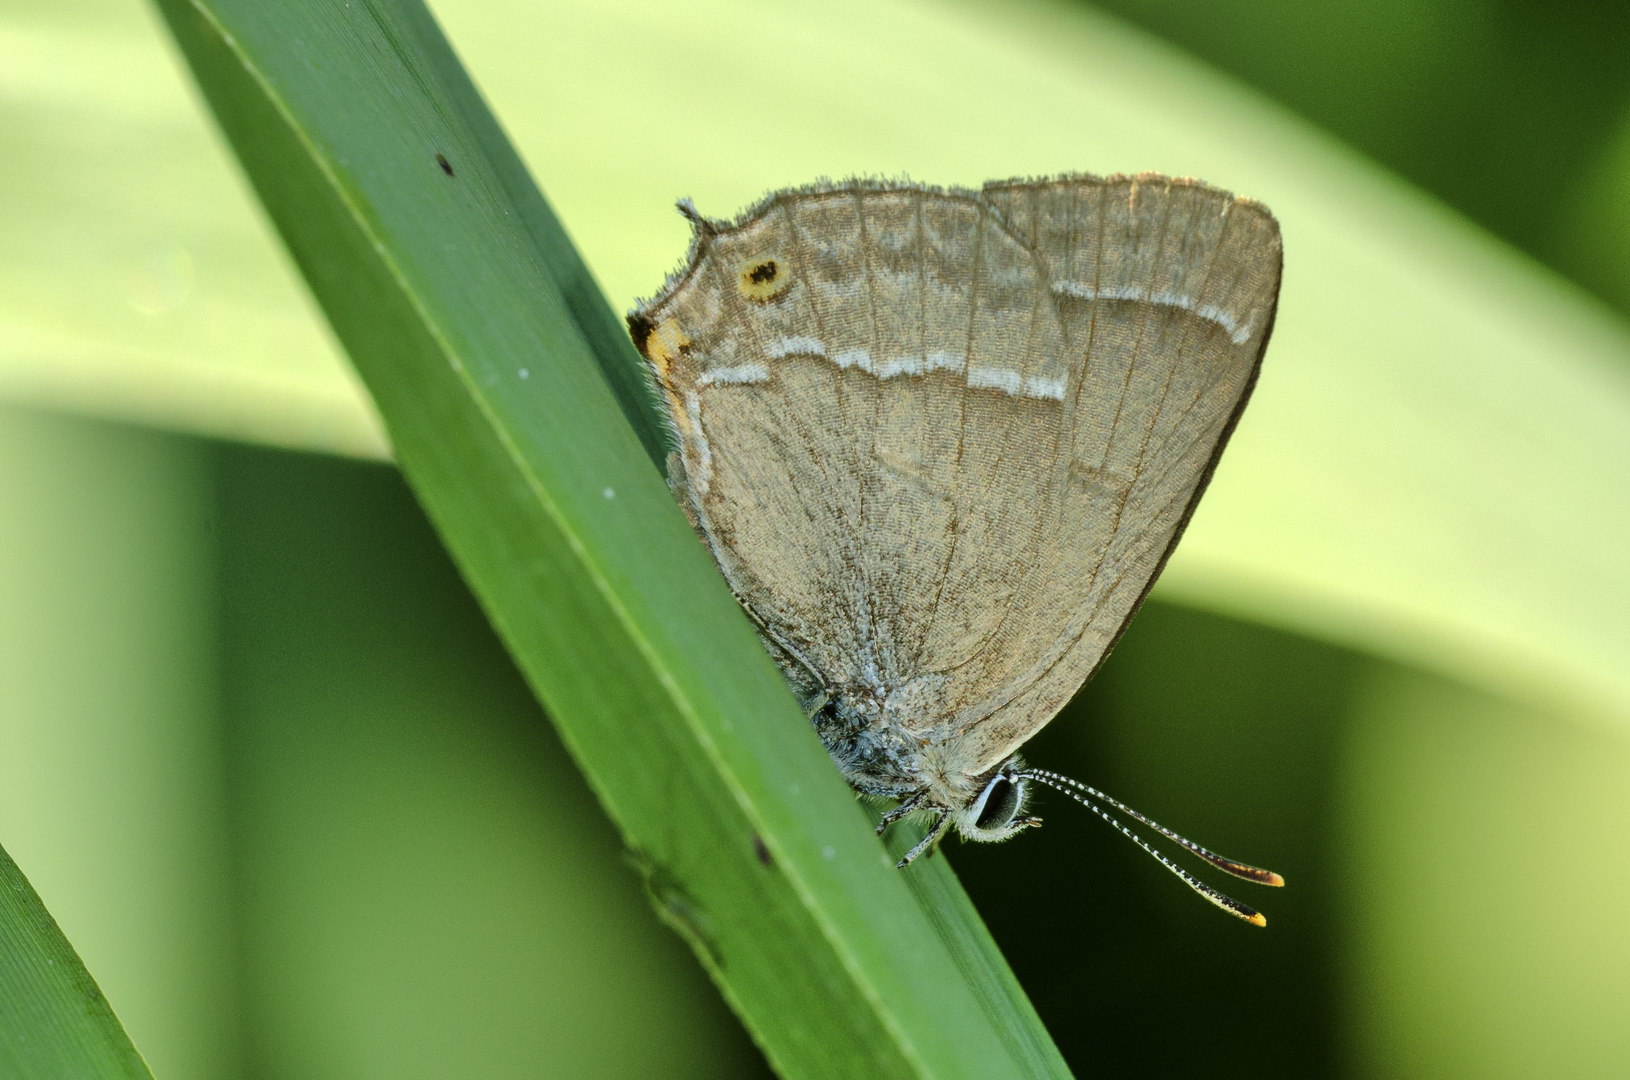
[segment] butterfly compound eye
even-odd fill
[[[1002,830],[1012,822],[1020,807],[1022,790],[1018,783],[1003,774],[998,774],[988,784],[981,796],[981,803],[975,821],[975,826],[979,831],[990,832]]]

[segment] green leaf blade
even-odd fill
[[[0,1075],[29,1080],[120,1080],[153,1080],[150,1073],[92,977],[11,857],[0,847]]]
[[[885,853],[651,465],[661,440],[626,342],[563,234],[425,12],[418,5],[165,3],[160,5],[248,174],[377,401],[406,475],[633,851],[659,913],[686,936],[782,1075],[957,1076],[1066,1075],[1065,1067],[965,898],[935,912],[955,933],[938,931]],[[941,895],[959,895],[944,863],[924,870]]]

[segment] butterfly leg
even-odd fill
[[[876,827],[876,833],[881,836],[889,825],[907,816],[917,810],[927,794],[926,789],[910,796],[895,807],[883,813]]]
[[[950,824],[950,814],[948,810],[940,809],[938,817],[933,826],[920,842],[911,849],[896,865],[896,869],[903,869],[926,851],[934,847],[943,836]]]

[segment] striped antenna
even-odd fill
[[[1213,866],[1242,879],[1276,887],[1285,885],[1281,875],[1220,856],[1194,843],[1091,787],[1063,775],[1040,769],[1026,769],[1017,776],[1035,780],[1063,793],[1079,802],[1131,840],[1191,888],[1216,906],[1256,926],[1266,926],[1266,919],[1260,913],[1207,885],[1176,864],[1105,810],[1098,802],[1113,807],[1166,837]]]

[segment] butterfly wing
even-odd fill
[[[1278,224],[1263,206],[1195,182],[1147,177],[988,184],[984,196],[1042,260],[1072,358],[1070,383],[1058,413],[1060,436],[1039,571],[1015,608],[1026,639],[1011,652],[1013,674],[948,720],[941,738],[963,738],[969,767],[979,771],[1003,759],[1055,715],[1101,663],[1152,586],[1192,515],[1252,389],[1273,326],[1283,254]]]
[[[956,753],[955,768],[976,772],[996,762],[1048,720],[1090,674],[1132,614],[1180,533],[1250,387],[1272,319],[1279,264],[1277,228],[1264,210],[1203,185],[1160,178],[1080,178],[989,186],[982,194],[863,183],[774,194],[732,227],[701,224],[687,269],[630,322],[668,403],[679,446],[680,492],[727,579],[771,640],[830,685],[878,694],[900,727]]]

